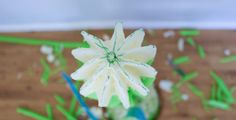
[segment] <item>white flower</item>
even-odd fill
[[[140,80],[140,76],[143,76],[155,78],[157,71],[152,67],[146,63],[150,60],[154,59],[156,52],[156,47],[152,45],[146,46],[141,46],[145,34],[142,28],[129,35],[127,38],[125,38],[122,25],[121,23],[117,23],[111,40],[104,41],[94,36],[83,31],[81,33],[83,36],[85,41],[89,44],[90,48],[79,48],[72,50],[72,55],[77,59],[83,62],[85,64],[72,74],[71,75],[72,79],[77,80],[84,80],[85,82],[80,89],[80,93],[84,96],[88,96],[95,92],[98,98],[98,103],[100,107],[105,107],[109,105],[110,100],[113,95],[117,95],[120,100],[125,108],[129,108],[130,104],[128,94],[128,89],[129,87],[135,90],[145,97],[148,94],[149,90]]]

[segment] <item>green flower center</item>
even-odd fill
[[[112,64],[119,59],[117,57],[115,53],[116,52],[110,51],[112,52],[108,52],[106,56],[107,61],[111,64]]]

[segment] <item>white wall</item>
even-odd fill
[[[172,28],[185,27],[208,28],[228,28],[232,29],[236,28],[236,0],[0,0],[0,31],[19,31],[42,30],[66,30],[86,28],[109,28],[113,27],[116,21],[123,21],[126,27],[133,28],[139,27],[156,28]]]

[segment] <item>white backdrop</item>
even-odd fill
[[[0,0],[0,32],[11,31],[26,31],[57,30],[68,30],[90,28],[96,29],[99,28],[109,28],[113,27],[116,21],[123,21],[126,28],[134,28],[138,27],[151,28],[171,28],[190,27],[208,29],[221,28],[232,29],[236,28],[236,0]]]

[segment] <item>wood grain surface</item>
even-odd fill
[[[164,39],[162,34],[166,30],[157,30],[153,36],[146,32],[144,44],[155,44],[158,48],[157,56],[155,60],[154,67],[159,71],[155,85],[156,86],[161,99],[161,111],[159,120],[191,120],[195,118],[198,120],[212,120],[216,117],[219,120],[232,120],[236,119],[236,108],[234,104],[230,110],[225,111],[219,110],[214,110],[206,111],[201,104],[200,99],[192,94],[186,87],[183,87],[182,92],[189,95],[189,100],[184,102],[178,103],[176,107],[171,104],[170,99],[170,94],[158,89],[158,84],[160,80],[165,79],[171,80],[175,82],[179,80],[179,76],[174,74],[170,66],[166,64],[166,58],[168,53],[170,53],[175,57],[186,55],[191,58],[191,62],[181,65],[181,68],[187,72],[195,71],[199,72],[199,76],[193,80],[194,85],[198,86],[203,91],[206,96],[209,96],[210,89],[213,82],[209,75],[209,70],[214,70],[224,79],[226,84],[231,87],[236,86],[236,62],[233,62],[225,64],[221,64],[217,61],[224,56],[223,51],[227,48],[231,50],[233,54],[236,54],[236,31],[214,30],[216,31],[201,31],[200,35],[194,38],[198,43],[202,45],[206,50],[207,55],[205,59],[200,59],[195,49],[188,45],[186,45],[184,53],[177,50],[177,39],[181,37],[178,35],[170,39]],[[61,95],[69,101],[71,98],[71,92],[60,81],[61,79],[59,74],[50,78],[48,86],[43,86],[40,82],[40,76],[42,72],[42,67],[39,61],[41,57],[46,57],[40,53],[40,46],[30,46],[4,43],[0,43],[0,113],[0,120],[31,120],[31,118],[25,117],[16,113],[16,107],[27,107],[45,115],[45,103],[51,103],[56,106],[56,102],[53,96],[57,93]],[[81,41],[82,37],[79,31],[71,31],[69,32],[41,32],[19,33],[1,33],[0,35],[7,35],[21,37],[43,39],[47,39],[59,41]],[[68,68],[67,72],[70,73],[74,71],[77,66],[74,59],[70,53],[71,49],[66,49],[64,52],[68,62]],[[105,33],[111,36],[112,32],[111,30],[98,30],[94,31],[87,31],[100,37]],[[54,109],[56,120],[66,120],[58,111]],[[126,30],[126,35],[130,34],[133,30]],[[91,104],[97,104],[93,102]]]

